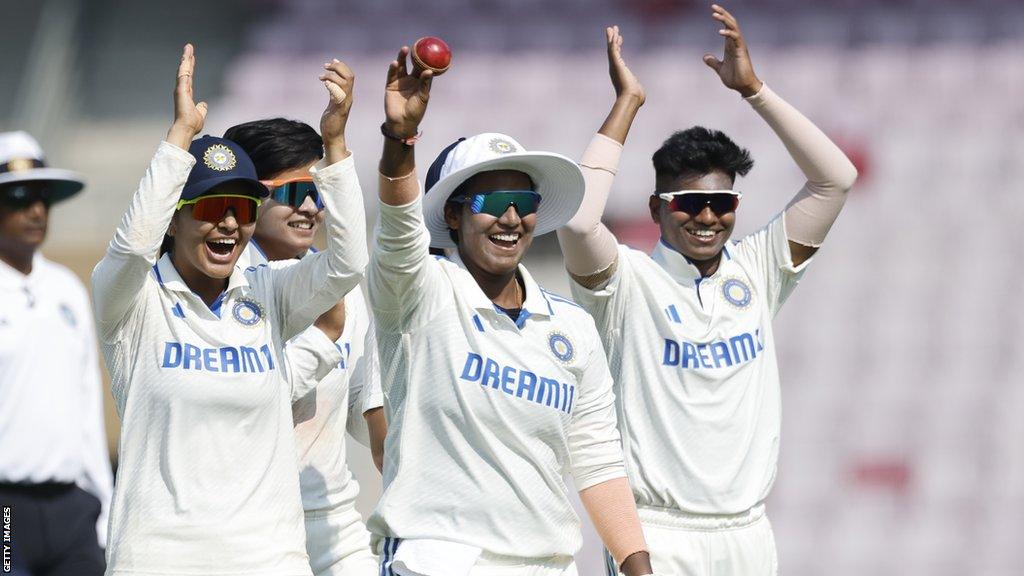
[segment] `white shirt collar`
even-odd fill
[[[659,239],[651,254],[651,258],[672,276],[677,282],[689,284],[694,282],[702,277],[696,266],[662,239]],[[722,249],[722,259],[717,270],[712,277],[718,274],[727,261],[731,260],[731,255],[729,251],[729,242]]]
[[[466,268],[464,263],[456,250],[451,250],[446,258],[461,268],[466,274],[460,278],[458,289],[463,293],[473,308],[493,312],[500,313],[496,306],[486,295]],[[526,317],[539,316],[548,317],[552,316],[552,309],[543,291],[521,263],[518,267],[518,272],[523,281],[526,298],[521,309]]]
[[[183,280],[171,261],[170,252],[163,255],[153,267],[157,279],[163,287],[176,292],[187,292],[191,293],[192,291]],[[237,288],[248,286],[248,282],[245,276],[244,271],[237,263],[229,279],[225,294]]]
[[[27,275],[15,269],[0,259],[0,286],[19,288],[32,283],[35,279],[40,277],[41,270],[45,265],[45,259],[38,250],[33,254],[32,271]]]

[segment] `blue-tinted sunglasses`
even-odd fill
[[[319,210],[324,210],[324,204],[311,176],[296,179],[276,181],[265,181],[261,182],[270,190],[270,198],[279,203],[289,205],[295,208],[301,207],[307,197],[311,197]]]
[[[530,190],[502,190],[466,196],[454,200],[455,201],[468,204],[472,213],[477,214],[484,213],[499,218],[512,206],[521,218],[537,212],[542,197],[537,192]]]

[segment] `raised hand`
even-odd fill
[[[725,48],[724,59],[720,61],[710,54],[705,54],[702,59],[709,67],[716,71],[725,86],[738,92],[744,97],[752,96],[760,90],[762,83],[755,75],[749,55],[747,46],[735,17],[719,5],[712,4],[712,17],[723,24],[724,28],[719,30],[719,34],[725,37]]]
[[[400,138],[408,138],[416,136],[427,106],[433,74],[430,70],[423,71],[417,75],[408,73],[407,63],[409,47],[402,47],[398,54],[397,59],[391,62],[388,70],[385,94],[385,109],[387,129]]]
[[[334,59],[330,62],[324,64],[325,71],[319,76],[329,95],[329,101],[321,117],[320,126],[328,163],[332,164],[345,158],[349,155],[346,144],[345,131],[353,101],[353,93],[355,76],[352,70],[343,62]]]
[[[185,44],[177,74],[174,98],[175,117],[167,136],[167,141],[187,151],[193,138],[202,131],[208,111],[206,102],[195,104],[193,94],[193,76],[195,68],[194,47],[190,44]]]
[[[609,67],[609,73],[617,98],[634,98],[639,106],[645,102],[645,91],[639,81],[627,66],[622,56],[621,49],[623,42],[618,26],[606,27],[607,50]]]

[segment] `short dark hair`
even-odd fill
[[[305,166],[323,158],[323,145],[321,137],[314,128],[302,122],[280,118],[274,118],[248,122],[231,127],[224,134],[224,138],[233,141],[243,148],[253,161],[259,178],[266,179],[285,171]]]
[[[721,131],[696,126],[672,134],[654,154],[652,160],[657,177],[675,179],[680,177],[701,176],[716,171],[725,172],[734,182],[737,174],[744,177],[752,168],[754,163],[748,150],[741,148]]]

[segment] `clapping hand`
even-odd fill
[[[195,103],[193,93],[193,76],[195,68],[194,47],[190,44],[185,44],[177,74],[174,98],[175,118],[167,136],[167,142],[187,151],[193,138],[202,131],[208,111],[206,102]]]
[[[746,43],[735,17],[719,5],[712,5],[712,17],[723,24],[724,28],[719,30],[719,34],[725,37],[724,59],[720,61],[711,54],[705,54],[702,59],[709,67],[716,71],[725,86],[738,92],[744,97],[751,97],[760,90],[763,83],[759,80],[754,72]]]
[[[636,100],[637,105],[642,105],[645,100],[645,91],[637,78],[627,66],[622,56],[621,49],[623,42],[618,26],[606,27],[606,32],[609,73],[617,98],[632,98]]]

